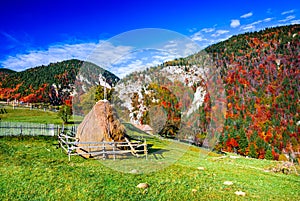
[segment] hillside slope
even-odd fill
[[[300,25],[292,25],[290,26],[278,27],[267,29],[262,31],[235,36],[226,41],[208,47],[206,51],[213,56],[215,64],[221,71],[226,89],[227,101],[227,105],[226,120],[223,133],[220,137],[219,142],[219,147],[229,151],[234,151],[243,155],[247,155],[256,158],[278,159],[280,153],[284,153],[294,159],[300,154],[300,129],[299,125],[300,101],[300,65],[299,61],[300,57],[299,51],[300,45]]]
[[[197,65],[197,59],[204,53],[209,55],[214,67],[219,71],[226,91],[224,102],[226,104],[225,123],[221,134],[211,132],[212,136],[220,136],[216,150],[230,151],[256,158],[279,159],[279,155],[283,153],[280,159],[285,159],[286,157],[299,158],[300,148],[300,137],[299,118],[300,108],[299,104],[300,74],[299,56],[300,36],[300,24],[280,27],[270,28],[262,31],[234,36],[227,40],[208,47],[204,51],[188,57],[174,60],[142,72],[136,72],[127,76],[116,89],[120,98],[122,107],[132,122],[146,124],[167,122],[163,125],[158,125],[158,129],[153,129],[163,135],[167,133],[185,139],[191,139],[195,143],[201,145],[209,130],[209,126],[214,124],[211,115],[211,94],[207,93],[208,83],[203,83],[206,69],[201,66]],[[182,117],[186,112],[185,107],[198,107],[198,110],[193,112],[195,119],[182,123]],[[151,111],[153,107],[161,107],[165,115],[159,116],[159,110]],[[196,105],[193,101],[197,99],[201,100]],[[213,109],[218,111],[218,104]],[[160,121],[155,118],[158,114]]]
[[[96,84],[91,82],[99,81],[99,75],[102,74],[110,85],[117,82],[119,78],[113,74],[105,70],[94,64],[74,59],[70,60],[54,63],[50,63],[49,65],[32,68],[19,72],[14,72],[7,70],[1,69],[0,74],[3,74],[0,84],[0,100],[15,99],[20,101],[33,103],[36,102],[42,102],[49,103],[53,105],[59,105],[69,100],[71,93],[74,93],[74,84],[76,79],[78,85],[92,85]],[[77,93],[82,93],[82,90],[77,91]]]

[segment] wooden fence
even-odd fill
[[[147,147],[146,140],[142,143],[141,141],[131,142],[126,138],[126,142],[113,142],[115,141],[107,142],[106,141],[100,142],[80,142],[75,138],[73,129],[71,129],[66,133],[62,131],[58,136],[58,140],[59,146],[68,154],[69,162],[72,155],[84,155],[105,159],[109,158],[111,155],[115,161],[117,156],[124,155],[129,153],[137,157],[143,156],[147,159],[148,152]]]
[[[0,121],[0,136],[8,136],[25,135],[36,136],[40,135],[45,136],[54,136],[58,134],[61,129],[60,125],[50,124],[31,123],[25,122],[6,122]]]

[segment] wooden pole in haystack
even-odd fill
[[[144,154],[146,158],[147,161],[147,147],[146,138],[144,141]]]
[[[107,97],[106,86],[106,81],[107,81],[105,76],[104,90],[104,99],[105,101]]]

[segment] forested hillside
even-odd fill
[[[89,78],[92,76],[97,76],[93,79],[98,81],[99,73],[106,77],[106,81],[110,84],[114,83],[119,80],[116,76],[92,63],[80,61],[80,60],[74,59],[55,63],[51,63],[46,66],[41,66],[33,68],[20,72],[16,72],[5,69],[1,69],[0,74],[1,78],[0,85],[0,100],[15,99],[20,101],[33,103],[36,102],[40,102],[49,103],[53,105],[59,105],[64,103],[70,101],[70,96],[74,89],[74,83],[76,79],[80,82],[89,82]],[[83,65],[85,70],[84,72],[79,70]],[[93,69],[91,74],[88,73],[88,69]],[[77,77],[79,72],[81,73],[81,78]]]
[[[225,84],[227,99],[227,105],[226,120],[223,133],[220,138],[218,148],[257,158],[279,159],[280,153],[289,154],[292,158],[299,157],[300,147],[300,129],[299,125],[300,115],[300,61],[300,25],[291,25],[282,27],[270,28],[262,31],[235,36],[226,41],[210,46],[205,50],[212,55],[216,66],[221,69],[221,73]]]
[[[160,126],[161,131],[158,130],[161,135],[171,135],[185,139],[193,137],[194,142],[201,145],[209,130],[209,125],[213,125],[211,114],[212,110],[218,110],[218,104],[211,108],[211,96],[207,89],[209,83],[203,83],[205,69],[201,70],[197,60],[202,55],[209,55],[213,65],[219,72],[225,88],[226,94],[223,101],[226,103],[225,122],[222,134],[211,132],[212,137],[220,135],[216,149],[226,151],[239,153],[239,154],[256,158],[283,159],[288,156],[295,159],[300,154],[300,115],[299,95],[300,85],[300,68],[299,64],[300,54],[300,25],[295,25],[271,28],[257,32],[243,34],[234,36],[227,40],[208,47],[203,51],[185,58],[180,58],[149,69],[143,72],[132,73],[122,80],[122,87],[117,88],[124,100],[123,107],[129,111],[131,119],[135,122],[151,124],[151,117],[154,122],[166,123]],[[183,122],[184,109],[185,105],[190,107],[199,106],[198,114],[193,113],[194,119]],[[151,114],[151,108],[159,106],[164,109],[166,120],[156,121],[157,111]],[[161,75],[169,81],[163,81],[163,86],[157,86],[157,80]],[[200,105],[192,103],[197,99],[205,101]],[[136,82],[141,78],[150,81],[144,82]],[[176,97],[171,98],[169,89]],[[189,127],[189,132],[182,128]],[[185,91],[189,93],[180,94]],[[200,93],[205,93],[204,97]]]
[[[0,79],[1,81],[6,79],[10,74],[15,73],[15,71],[8,69],[4,68],[0,68]]]

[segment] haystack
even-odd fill
[[[91,111],[87,114],[82,122],[78,127],[76,137],[79,142],[121,142],[125,141],[125,128],[116,117],[113,112],[113,109],[109,102],[105,100],[99,100],[94,106]],[[79,154],[85,152],[97,152],[100,148],[84,148],[82,149],[78,149],[77,151]],[[92,155],[82,155],[85,157],[95,156],[91,154]],[[106,150],[110,149],[109,145],[106,145]],[[79,144],[79,146],[88,146],[85,144]],[[95,143],[90,145],[95,146]]]

